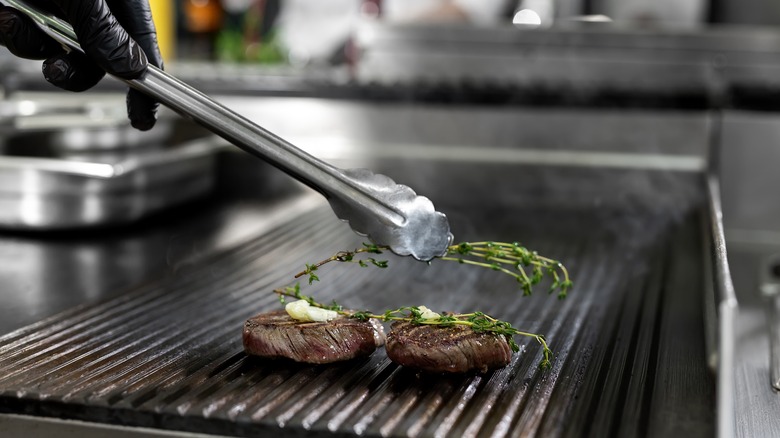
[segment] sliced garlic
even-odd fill
[[[418,306],[418,308],[421,312],[421,318],[425,320],[441,318],[441,315],[435,312],[434,312],[425,306]]]
[[[287,304],[286,303],[285,309],[290,317],[296,320],[304,322],[327,322],[337,318],[338,317],[338,313],[334,311],[311,306],[306,300],[298,300]]]

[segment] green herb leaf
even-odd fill
[[[369,258],[368,260],[374,265],[380,268],[387,268],[388,266],[388,261],[384,260],[377,260],[373,258]]]
[[[382,251],[379,246],[375,245],[376,244],[363,243],[364,249],[365,247],[365,252],[377,254],[382,254]]]
[[[459,254],[466,255],[468,255],[473,249],[472,245],[466,242],[464,242],[459,244],[455,247],[455,251]]]
[[[363,311],[359,311],[361,312],[356,312],[351,315],[352,318],[357,319],[361,321],[366,321],[370,319],[371,317],[369,312]]]

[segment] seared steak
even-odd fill
[[[389,358],[400,365],[436,373],[461,373],[473,370],[484,372],[489,369],[506,366],[511,360],[512,351],[507,341],[503,336],[487,333],[476,333],[471,328],[463,326],[444,327],[431,325],[416,325],[408,322],[398,321],[392,324],[390,332],[387,337],[386,351]]]
[[[320,364],[347,360],[370,355],[385,342],[384,331],[380,323],[374,320],[362,321],[345,317],[340,317],[328,322],[302,322],[292,319],[284,309],[254,316],[245,322],[243,330],[243,343],[246,354],[270,358],[286,358],[305,363]]]

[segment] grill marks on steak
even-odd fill
[[[379,322],[374,320],[364,321],[343,317],[327,322],[301,322],[293,319],[283,310],[278,310],[252,317],[245,322],[243,330],[243,339],[244,349],[247,354],[270,358],[285,358],[305,363],[320,364],[347,360],[370,355],[385,342],[384,330]]]
[[[444,327],[432,325],[415,325],[409,322],[397,321],[392,324],[386,343],[386,351],[389,358],[400,365],[437,373],[461,373],[473,370],[485,372],[489,369],[502,367],[508,365],[511,359],[512,351],[507,341],[503,336],[489,333],[477,333],[467,326]]]

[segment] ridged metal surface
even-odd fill
[[[566,262],[577,285],[568,299],[560,302],[540,289],[533,297],[522,297],[513,280],[490,271],[437,261],[430,265],[388,255],[391,267],[385,270],[344,265],[321,269],[321,282],[303,290],[327,301],[335,299],[347,307],[379,310],[406,305],[425,305],[435,309],[457,311],[481,310],[512,322],[516,327],[545,334],[556,355],[551,371],[536,368],[542,351],[533,341],[519,338],[521,349],[508,367],[488,373],[451,376],[421,374],[392,364],[381,349],[368,359],[322,367],[246,357],[241,348],[242,322],[253,314],[280,306],[270,290],[288,283],[305,262],[313,262],[362,242],[325,209],[316,210],[237,248],[194,263],[173,274],[96,305],[77,308],[0,338],[0,411],[181,430],[248,436],[270,431],[279,435],[486,436],[710,436],[714,433],[714,385],[705,365],[701,305],[702,258],[699,216],[613,212],[564,211],[559,209],[484,208],[478,213],[464,210],[449,209],[458,239],[522,240],[525,245]]]

